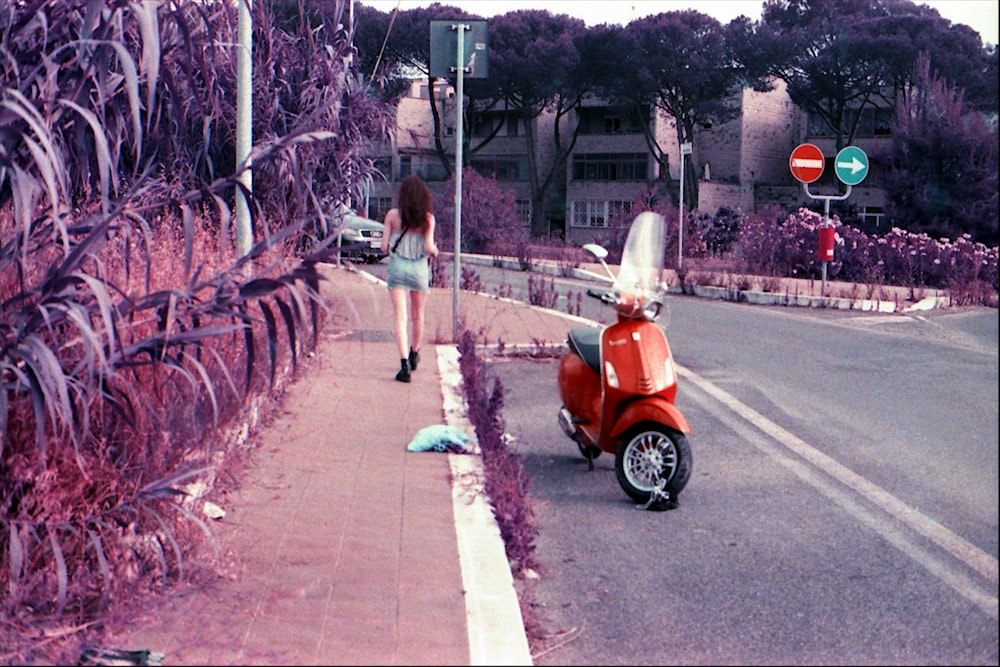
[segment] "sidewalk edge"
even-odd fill
[[[475,454],[448,454],[452,477],[452,493],[457,541],[465,596],[471,665],[533,665],[517,594],[499,528],[483,490],[483,473],[474,428],[466,417],[457,346],[437,344],[436,348],[446,424],[469,434],[471,443],[475,446]]]

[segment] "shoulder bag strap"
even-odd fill
[[[391,250],[391,254],[395,254],[399,244],[401,241],[406,232],[404,229],[400,234],[393,246]]]

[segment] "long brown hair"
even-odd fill
[[[401,184],[398,197],[398,205],[403,231],[413,230],[424,231],[427,225],[427,216],[431,212],[432,200],[430,191],[422,179],[412,174],[405,177]]]

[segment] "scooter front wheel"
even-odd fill
[[[661,424],[647,423],[635,426],[626,433],[616,453],[615,462],[616,476],[622,488],[631,498],[640,503],[648,503],[658,484],[663,481],[662,491],[668,493],[671,501],[676,501],[678,495],[688,482],[692,469],[692,460],[690,447],[684,434]]]

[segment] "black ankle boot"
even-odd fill
[[[411,348],[410,348],[408,360],[409,364],[409,370],[415,371],[420,360],[419,353]]]
[[[400,382],[409,383],[411,380],[411,378],[407,359],[404,358],[400,360],[401,364],[401,370],[396,374],[395,379]]]

